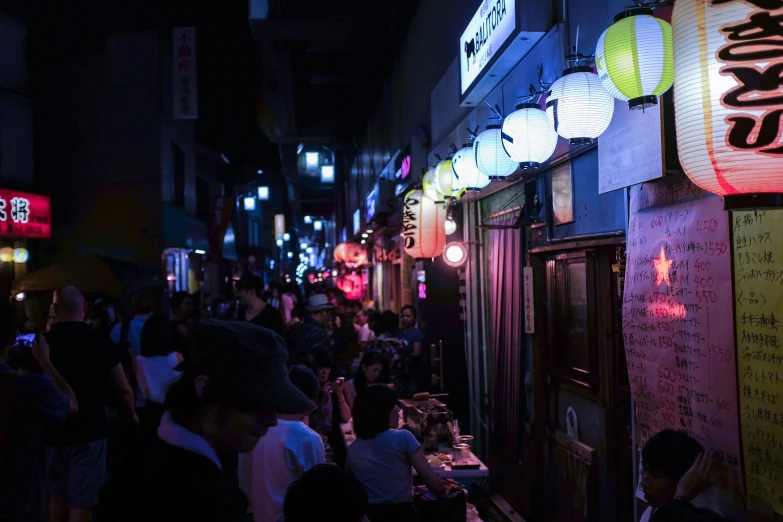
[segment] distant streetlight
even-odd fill
[[[323,226],[323,222],[319,220],[313,222],[314,228],[315,231],[319,231],[322,230]]]
[[[282,239],[278,239],[277,241],[276,239],[276,244],[278,247],[282,247],[283,245],[283,241]]]
[[[311,216],[307,215],[309,216],[304,216],[304,223],[307,224],[312,224],[313,221]]]
[[[321,183],[330,183],[334,182],[334,165],[325,165],[321,167]]]
[[[245,197],[244,200],[244,208],[246,211],[250,211],[255,210],[256,206],[256,199],[253,197]]]
[[[305,155],[306,162],[306,166],[312,168],[319,166],[319,152],[306,152]]]
[[[288,252],[287,255],[288,258],[293,258],[294,255],[293,252]]]
[[[284,233],[283,236],[283,240],[286,241],[290,241],[290,234],[288,233]]]
[[[270,194],[269,187],[265,186],[259,186],[258,189],[258,199],[262,201],[264,201],[269,200]]]
[[[308,248],[308,244],[306,243],[300,243],[300,249],[305,250]]]

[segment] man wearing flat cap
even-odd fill
[[[154,440],[138,445],[110,479],[103,492],[101,519],[113,522],[135,521],[156,522],[243,522],[247,507],[247,500],[237,483],[236,475],[225,468],[238,454],[252,450],[258,441],[277,421],[277,415],[310,412],[316,406],[288,378],[286,349],[282,339],[272,331],[249,323],[203,320],[192,326],[189,332],[191,360],[181,368],[182,376],[169,387],[165,403],[166,410]]]
[[[289,365],[304,365],[313,368],[317,363],[332,359],[333,355],[329,335],[326,329],[332,319],[334,306],[325,294],[314,294],[308,300],[306,308],[308,315],[301,323],[290,329],[287,336],[289,351]]]

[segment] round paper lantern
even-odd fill
[[[20,264],[26,263],[29,259],[30,255],[28,250],[24,248],[16,248],[13,252],[13,262]]]
[[[518,163],[509,156],[503,146],[502,139],[501,125],[489,125],[486,130],[478,135],[473,146],[475,162],[479,171],[490,178],[496,180],[501,180],[506,178],[515,172],[518,168]]]
[[[448,211],[441,205],[424,196],[423,190],[415,190],[408,193],[405,198],[403,220],[403,242],[405,250],[409,255],[415,258],[434,258],[442,253],[445,242],[445,223]]]
[[[461,190],[461,187],[459,181],[455,179],[452,166],[452,159],[448,159],[438,163],[434,169],[433,178],[433,185],[436,191],[441,194],[444,198],[454,199]]]
[[[693,182],[703,189],[724,196],[725,209],[776,207],[783,206],[783,142],[780,131],[783,106],[780,76],[783,69],[783,51],[779,38],[770,38],[772,33],[762,22],[772,10],[753,6],[761,2],[707,2],[692,0],[678,0],[673,13],[675,68],[674,100],[679,159],[684,170]]]
[[[435,182],[435,169],[431,168],[425,173],[423,179],[423,190],[426,197],[437,203],[441,203],[445,202],[445,198],[437,189]]]
[[[0,261],[3,262],[11,262],[13,259],[14,249],[10,247],[2,247],[4,248],[0,248]]]
[[[335,247],[333,255],[335,262],[344,262],[345,250],[348,244],[346,243],[340,243]]]
[[[546,113],[537,104],[529,103],[524,103],[516,106],[516,110],[505,119],[502,128],[502,143],[508,155],[524,169],[536,169],[550,158],[554,152],[557,145],[558,135],[549,124]]]
[[[672,85],[674,78],[674,68],[672,42],[672,26],[665,21],[654,17],[651,8],[632,8],[616,16],[614,25],[610,26],[599,38],[595,54],[598,75],[606,91],[619,101],[627,101],[630,109],[642,109],[651,107],[657,104],[657,96],[664,94]]]
[[[344,251],[343,259],[347,266],[358,266],[363,264],[367,259],[366,249],[361,245],[354,243],[348,243]]]
[[[563,76],[552,85],[547,93],[546,112],[551,127],[562,137],[569,140],[572,145],[583,145],[590,144],[608,128],[612,118],[614,107],[614,99],[604,88],[600,80],[590,67],[581,66],[566,69]]]
[[[452,159],[452,166],[454,174],[463,188],[467,191],[478,191],[489,185],[491,180],[486,175],[479,171],[476,165],[473,147],[466,146],[455,153]]]

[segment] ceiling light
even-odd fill
[[[304,223],[307,224],[312,224],[313,221],[311,216],[307,215],[309,216],[304,216]]]
[[[372,234],[373,232],[373,230],[371,229],[367,229],[367,231],[365,231],[369,234]]]
[[[283,245],[283,241],[282,239],[278,239],[277,241],[276,239],[276,244],[278,247],[282,247]]]
[[[206,252],[205,250],[197,249],[193,251],[195,254],[204,255],[206,254]]]
[[[311,247],[307,247],[306,249],[306,253],[309,254],[311,254],[313,252],[313,248]]]
[[[308,248],[308,244],[306,243],[300,243],[300,249],[304,250]]]
[[[321,183],[330,183],[334,182],[334,165],[325,165],[321,167]]]
[[[284,233],[283,236],[283,240],[286,241],[290,241],[290,234],[288,233]]]
[[[313,222],[314,228],[315,231],[319,231],[322,230],[323,226],[323,222],[319,220]]]
[[[293,258],[294,255],[293,252],[288,252],[287,255],[288,258]]]
[[[258,189],[258,199],[262,201],[265,201],[269,199],[270,194],[269,187],[265,186],[259,186]]]
[[[257,172],[258,175],[263,174],[264,171],[262,169],[258,169]]]
[[[305,155],[306,162],[306,166],[312,168],[319,166],[319,152],[306,152]]]
[[[256,206],[256,201],[254,197],[245,197],[244,200],[244,208],[246,211],[250,211],[255,210]]]
[[[366,233],[363,233],[362,236],[362,238],[367,238],[370,236]]]

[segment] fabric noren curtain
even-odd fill
[[[490,259],[489,282],[492,368],[493,378],[491,420],[496,444],[512,457],[519,457],[520,435],[520,384],[522,380],[522,350],[523,332],[522,309],[522,241],[523,235],[521,230],[514,228],[489,232],[491,254]]]

